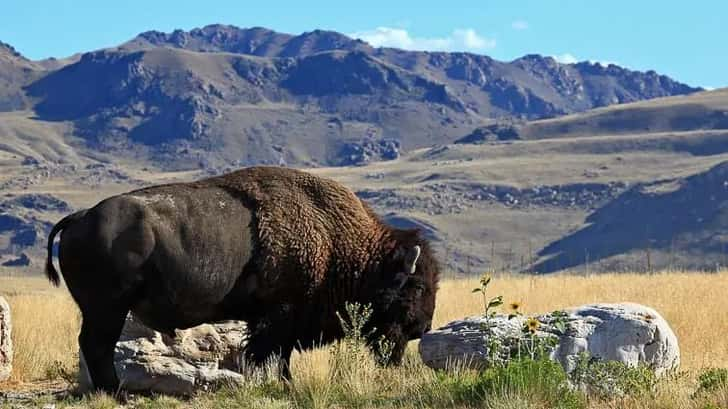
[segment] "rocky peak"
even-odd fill
[[[21,54],[10,45],[1,41],[0,42],[0,55],[8,55],[12,57],[21,58],[25,59],[24,58]]]
[[[561,73],[565,72],[569,64],[563,64],[558,62],[553,58],[549,56],[544,56],[536,54],[529,54],[510,62],[514,66],[520,68],[530,73],[535,73],[543,75],[548,74]]]
[[[200,28],[196,28],[189,31],[177,30],[170,33],[155,31],[144,32],[128,43],[127,47],[133,45],[150,46],[166,46],[202,52],[227,52],[272,57],[305,57],[319,52],[339,50],[371,50],[371,46],[360,40],[355,40],[337,32],[324,30],[314,30],[297,36],[276,32],[262,27],[242,28],[230,25],[215,24]]]
[[[355,40],[337,32],[324,30],[315,30],[310,32],[306,32],[298,36],[292,37],[287,43],[280,56],[292,57],[296,57],[313,54],[319,52],[337,50],[364,50],[371,51],[372,47],[360,40]]]
[[[165,46],[201,52],[226,52],[265,56],[278,53],[283,44],[290,39],[291,35],[279,33],[262,27],[256,27],[245,29],[230,25],[214,24],[186,31],[182,30],[175,30],[170,33],[155,31],[149,31],[142,33],[125,45],[125,47],[134,49],[140,46],[144,48],[150,46]]]

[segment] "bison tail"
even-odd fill
[[[47,259],[45,273],[49,281],[56,287],[60,285],[60,277],[58,272],[53,265],[53,244],[55,235],[68,226],[72,222],[84,216],[87,210],[83,210],[66,216],[55,225],[54,225],[49,234],[47,246]]]

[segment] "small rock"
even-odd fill
[[[3,297],[0,297],[0,381],[3,381],[9,378],[12,370],[13,351],[11,335],[12,330],[11,313],[10,306]]]

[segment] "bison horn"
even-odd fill
[[[409,274],[414,274],[416,270],[416,263],[421,253],[421,249],[420,246],[415,246],[410,249],[405,258],[405,262],[406,270]]]

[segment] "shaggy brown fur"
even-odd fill
[[[264,283],[277,283],[281,280],[299,279],[305,278],[313,286],[319,286],[328,278],[355,284],[359,279],[358,275],[380,262],[384,253],[392,253],[396,245],[391,228],[383,224],[372,210],[351,191],[337,182],[292,169],[273,167],[252,167],[219,177],[196,182],[198,186],[219,186],[239,196],[254,213],[257,243],[256,261],[263,276],[258,278]],[[297,266],[297,271],[289,271],[289,266]],[[283,274],[295,274],[296,277],[282,277]]]

